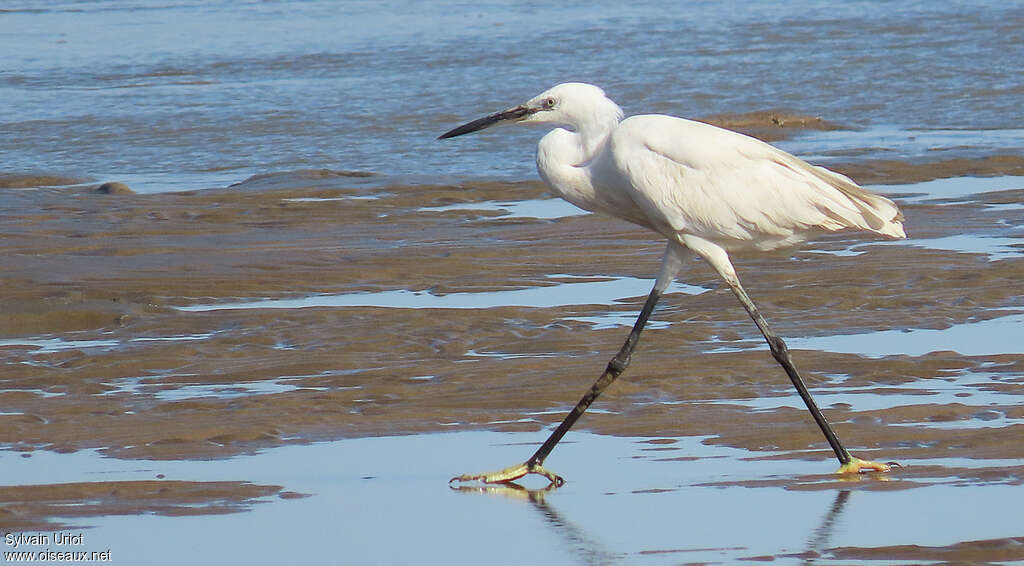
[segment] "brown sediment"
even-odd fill
[[[765,110],[736,114],[722,114],[707,116],[698,120],[720,127],[736,131],[770,142],[788,139],[805,130],[825,131],[840,130],[842,126],[829,122],[818,116],[812,116],[784,110]]]
[[[555,308],[421,309],[353,307],[182,312],[172,307],[248,299],[405,289],[436,294],[502,290],[554,284],[549,274],[650,277],[656,270],[662,244],[628,225],[588,215],[557,220],[507,219],[479,212],[420,210],[460,202],[541,197],[540,184],[483,183],[465,187],[393,187],[372,199],[344,186],[307,188],[298,180],[293,188],[253,192],[235,189],[188,194],[128,195],[112,203],[70,198],[63,191],[21,193],[17,216],[8,219],[0,335],[114,341],[116,347],[45,350],[31,346],[5,346],[0,441],[25,450],[95,448],[122,457],[173,458],[224,456],[298,440],[441,430],[450,427],[537,430],[556,418],[523,415],[566,408],[591,382],[623,338],[623,328],[595,330],[573,318],[606,314],[608,306],[580,305]],[[803,451],[823,444],[801,409],[751,412],[726,400],[790,394],[788,384],[770,356],[736,341],[756,339],[756,331],[711,271],[698,263],[689,267],[687,280],[716,290],[697,296],[668,296],[655,316],[671,328],[648,330],[631,370],[600,401],[608,413],[587,416],[584,426],[600,432],[629,435],[715,435],[715,442],[756,450]],[[894,328],[937,328],[1021,309],[1022,298],[1008,282],[1020,278],[1021,260],[986,261],[985,256],[889,245],[870,247],[870,262],[859,256],[830,256],[806,249],[769,256],[736,257],[741,277],[781,334],[789,336],[866,332]],[[951,352],[878,360],[830,352],[800,351],[796,356],[815,388],[860,387],[883,395],[885,387],[983,370],[1018,384],[1022,361],[1014,356],[965,357]],[[949,454],[939,440],[956,440],[984,458],[1005,450],[979,431],[912,429],[893,446],[887,424],[971,417],[981,410],[1016,416],[1014,407],[929,406],[925,384],[920,405],[885,411],[857,411],[855,395],[829,415],[866,449],[892,449],[911,458]],[[968,199],[958,205],[905,205],[910,234],[928,238],[994,228],[1006,215]],[[838,251],[858,241],[854,234],[827,237],[814,248]],[[250,383],[281,385],[278,393],[246,394]],[[610,308],[631,315],[643,298]],[[707,349],[737,343],[737,352],[708,354]],[[823,383],[823,373],[845,377]]]
[[[541,183],[470,183],[463,186],[356,186],[347,174],[299,174],[254,179],[232,188],[176,194],[127,194],[115,199],[85,197],[69,188],[9,192],[0,208],[4,262],[0,269],[0,339],[30,337],[80,343],[54,347],[16,343],[0,347],[0,444],[17,451],[97,449],[110,456],[148,459],[225,457],[283,444],[338,438],[462,429],[539,430],[557,421],[596,377],[625,337],[625,327],[598,329],[576,319],[613,313],[636,314],[643,296],[617,304],[465,309],[323,307],[185,312],[174,307],[325,294],[405,290],[440,294],[509,290],[612,277],[654,277],[663,247],[658,239],[628,224],[588,215],[549,220],[505,217],[498,212],[430,209],[453,204],[543,198]],[[786,407],[752,411],[745,400],[792,396],[787,378],[760,344],[755,327],[708,267],[693,261],[682,277],[711,290],[698,296],[668,295],[653,318],[670,326],[647,330],[629,371],[597,402],[604,411],[587,414],[577,426],[604,434],[649,437],[703,436],[705,441],[793,459],[830,460],[828,447],[804,410]],[[782,336],[819,336],[893,329],[938,328],[1024,311],[1018,282],[1024,277],[1024,255],[990,261],[986,255],[889,243],[856,234],[834,234],[799,249],[767,255],[736,255],[735,262],[749,292]],[[1024,449],[983,427],[934,428],[929,423],[1005,419],[999,430],[1018,438],[1024,415],[1019,403],[978,401],[949,395],[950,380],[977,374],[975,382],[957,385],[965,394],[1018,389],[1024,380],[1024,354],[967,356],[951,352],[877,358],[812,350],[794,351],[814,393],[848,392],[821,397],[826,413],[855,454],[876,459],[1024,458]],[[959,236],[1018,238],[1024,208],[991,205],[1021,202],[1013,190],[902,206],[912,238]],[[883,409],[865,409],[857,400],[885,395],[921,396]],[[956,469],[927,473],[972,481],[980,472]],[[913,474],[878,489],[918,486]],[[1021,471],[1015,468],[990,471],[1018,483]],[[829,485],[818,480],[792,483],[795,489]],[[863,255],[840,255],[854,244]]]
[[[222,514],[243,511],[267,497],[282,495],[280,486],[255,485],[245,482],[209,482],[149,480],[145,481],[124,481],[90,482],[13,486],[0,486],[0,530],[11,532],[43,531],[80,526],[85,519],[100,516],[150,514],[176,516]]]
[[[52,173],[0,173],[0,189],[23,188],[46,187],[74,185],[86,183],[91,181],[91,179]]]
[[[302,183],[307,189],[322,182],[329,186],[336,186],[340,179],[364,178],[375,177],[375,173],[364,171],[321,169],[301,170],[273,172],[254,175],[242,181],[232,184],[230,188],[236,188],[248,190],[271,189],[288,189]]]
[[[1017,155],[995,155],[976,159],[956,158],[937,161],[928,161],[912,162],[896,160],[876,160],[830,165],[831,168],[848,176],[863,184],[897,184],[922,182],[937,179],[964,176],[989,177],[998,176],[1024,176],[1024,157]]]
[[[962,542],[946,546],[898,545],[879,547],[843,547],[833,548],[828,551],[830,555],[839,560],[855,560],[864,561],[881,560],[889,562],[894,561],[907,561],[915,563],[934,562],[953,564],[981,564],[1018,562],[1024,560],[1024,536]]]

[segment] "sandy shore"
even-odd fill
[[[120,458],[172,459],[221,458],[293,442],[462,429],[539,430],[554,422],[592,381],[625,336],[623,327],[597,328],[582,319],[607,315],[606,305],[469,309],[336,307],[184,311],[179,308],[250,300],[406,290],[435,296],[512,290],[624,277],[651,278],[663,245],[631,225],[588,215],[549,220],[503,216],[502,212],[443,208],[455,204],[547,198],[540,183],[473,183],[466,186],[355,186],[350,172],[300,171],[261,177],[225,189],[165,194],[95,194],[95,184],[18,189],[76,181],[59,175],[6,175],[1,178],[4,262],[0,277],[2,381],[0,443],[22,453],[92,449]],[[629,372],[579,425],[600,434],[671,437],[712,435],[723,446],[787,452],[792,458],[829,459],[829,451],[803,410],[787,407],[752,412],[742,399],[789,396],[789,385],[768,354],[757,347],[756,330],[706,266],[694,263],[683,278],[709,292],[668,296],[654,317],[670,325],[649,330]],[[1024,311],[1017,281],[1024,277],[1024,255],[990,263],[984,255],[905,245],[870,245],[865,256],[842,253],[863,240],[855,234],[836,234],[802,250],[735,259],[747,287],[783,336],[811,337],[895,329],[937,329]],[[833,402],[826,410],[844,439],[862,456],[896,460],[946,457],[1024,459],[1024,446],[981,428],[942,429],[893,425],[929,421],[965,422],[986,411],[1013,422],[1024,417],[1024,406],[977,405],[947,399],[882,409]],[[879,357],[800,349],[795,356],[819,396],[834,388],[866,388],[878,395],[931,395],[931,386],[947,377],[975,373],[988,376],[983,388],[1019,390],[1024,354],[965,356],[952,351]],[[961,235],[1016,237],[1023,210],[998,206],[1021,202],[1024,191],[1007,190],[936,202],[909,199],[902,204],[911,238],[937,239]],[[931,163],[866,162],[837,168],[865,183],[899,184],[944,176],[1022,174],[1024,161],[1013,156]],[[145,485],[117,486],[113,514],[194,500],[229,509],[281,489],[239,483],[173,488],[154,502]],[[5,529],[41,528],[52,509],[29,487],[8,487],[0,495],[10,512],[0,519]],[[996,543],[941,551],[897,549],[912,560],[999,555],[1006,550]],[[965,479],[998,472],[1023,481],[1024,466],[958,470]],[[612,311],[632,318],[643,297],[611,306]],[[950,473],[924,467],[904,472],[909,480]],[[62,500],[94,498],[64,487]],[[1000,429],[1019,438],[1020,423]],[[844,559],[871,558],[851,548]]]

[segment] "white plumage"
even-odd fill
[[[855,228],[894,238],[904,238],[903,217],[896,205],[887,198],[868,192],[843,175],[810,164],[757,139],[700,122],[664,115],[641,115],[623,119],[623,111],[595,85],[564,82],[522,104],[468,123],[439,136],[450,138],[506,122],[553,124],[557,127],[542,138],[537,149],[537,166],[541,177],[559,196],[586,210],[611,215],[658,232],[669,240],[656,283],[627,341],[600,378],[535,454],[525,463],[492,473],[464,475],[452,479],[508,482],[529,473],[541,474],[557,485],[564,480],[541,467],[545,458],[596,397],[625,369],[642,330],[662,293],[675,277],[690,251],[702,256],[728,284],[764,336],[776,360],[782,365],[840,462],[842,474],[865,470],[888,471],[891,465],[856,459],[843,447],[808,392],[783,340],[773,333],[739,281],[727,252],[745,249],[768,250],[793,245],[821,233]]]
[[[900,210],[889,200],[866,191],[845,176],[814,166],[757,139],[700,122],[662,115],[638,115],[621,121],[622,111],[596,86],[570,82],[556,86],[530,101],[527,105],[556,101],[552,109],[531,114],[522,121],[560,124],[539,143],[537,165],[541,176],[560,196],[582,208],[615,216],[657,231],[671,240],[688,233],[728,250],[751,248],[767,250],[798,243],[818,233],[851,228],[867,230],[892,237],[905,237]],[[585,112],[562,110],[574,107],[586,108]]]

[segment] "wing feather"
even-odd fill
[[[729,249],[748,247],[771,249],[799,242],[816,232],[858,228],[894,237],[904,237],[899,209],[891,201],[862,189],[847,177],[809,164],[760,140],[703,123],[666,116],[634,116],[622,122],[612,136],[609,147],[616,169],[623,179],[621,190],[625,190],[659,230],[690,234],[710,240]]]

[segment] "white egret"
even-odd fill
[[[891,238],[905,238],[901,212],[892,201],[863,189],[846,176],[809,164],[758,139],[703,123],[665,115],[639,115],[624,119],[622,110],[598,87],[580,82],[557,85],[522,104],[478,119],[441,135],[439,139],[451,138],[503,123],[538,123],[559,126],[540,139],[536,159],[539,174],[557,195],[583,209],[617,217],[657,232],[668,240],[658,277],[625,344],[609,363],[603,374],[532,457],[524,463],[491,473],[460,475],[452,481],[509,482],[529,474],[540,474],[557,486],[565,480],[541,466],[550,452],[599,394],[626,369],[641,332],[663,292],[678,273],[685,258],[694,252],[712,266],[733,291],[765,338],[775,359],[784,369],[840,462],[839,474],[888,470],[895,464],[866,461],[852,456],[841,443],[804,385],[784,341],[773,332],[741,284],[727,252],[738,250],[771,250],[796,244],[818,234],[850,228],[869,231]]]

